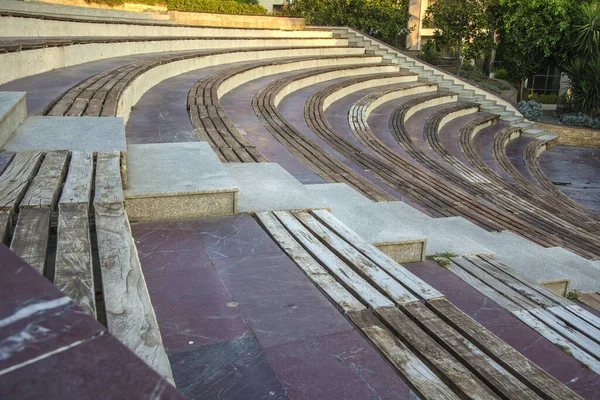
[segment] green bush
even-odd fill
[[[465,79],[472,82],[476,84],[476,85],[494,92],[498,94],[502,94],[510,90],[511,86],[507,83],[503,81],[496,79],[490,78],[486,75],[476,70],[468,70],[461,69],[461,78]]]
[[[506,69],[501,68],[497,68],[499,69],[494,70],[494,78],[497,79],[502,80],[506,80],[510,79],[509,74]]]
[[[267,9],[262,6],[257,4],[253,4],[249,1],[223,0],[167,0],[167,5],[169,10],[185,11],[204,12],[231,14],[258,15],[264,15],[268,14]]]
[[[583,113],[568,113],[566,114],[562,114],[558,116],[558,119],[561,124],[570,126],[585,127],[595,129],[600,129],[600,117],[594,118],[590,117]]]
[[[554,94],[550,94],[546,95],[542,94],[531,94],[528,96],[528,100],[534,100],[542,104],[557,104],[558,100],[558,95]]]
[[[542,105],[534,100],[524,101],[519,102],[517,106],[519,111],[523,114],[524,117],[531,121],[538,121],[543,117]]]
[[[418,57],[422,60],[428,63],[433,65],[437,65],[439,60],[441,53],[437,51],[436,45],[434,40],[430,40],[421,46],[421,49]]]

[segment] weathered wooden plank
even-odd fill
[[[438,299],[426,303],[435,313],[471,342],[524,383],[537,394],[543,398],[560,399],[581,399],[578,395],[525,357],[461,311],[445,299]]]
[[[548,340],[556,345],[568,354],[595,372],[600,374],[600,362],[580,347],[555,331],[555,326],[549,326],[543,323],[529,312],[525,311],[520,311],[515,313],[515,316],[520,320],[539,333]]]
[[[93,174],[93,154],[90,152],[74,151],[72,154],[68,174],[63,189],[60,200],[60,204],[89,204],[91,195]]]
[[[41,273],[44,274],[45,262],[50,229],[51,209],[47,208],[25,208],[20,211],[10,247],[17,255]]]
[[[458,261],[463,261],[465,260],[461,257],[452,258],[449,270],[477,290],[510,312],[520,311],[522,307],[511,300],[503,296],[493,288],[487,285],[479,279],[463,269],[459,267]]]
[[[0,242],[6,244],[8,243],[8,237],[12,228],[11,224],[12,220],[10,211],[0,211]]]
[[[460,397],[456,394],[432,371],[400,341],[376,318],[372,314],[368,309],[362,311],[352,312],[348,314],[350,318],[398,371],[411,385],[422,398],[427,399],[459,399]]]
[[[553,301],[564,306],[568,310],[583,320],[599,329],[600,329],[600,318],[591,313],[573,302],[553,292],[541,285],[533,281],[521,274],[517,271],[487,256],[479,256],[499,271],[517,280],[526,285],[536,292],[541,294]]]
[[[523,284],[514,278],[502,272],[495,268],[486,260],[476,256],[464,257],[473,265],[478,268],[483,272],[493,277],[536,304],[543,307],[551,307],[557,304],[556,302],[543,295],[536,291],[528,285]]]
[[[86,312],[95,317],[96,311],[91,244],[88,217],[89,208],[87,204],[60,204],[59,209],[57,235],[57,245],[54,284],[67,295]]]
[[[564,321],[570,326],[576,329],[580,332],[599,343],[600,343],[600,329],[580,318],[575,314],[569,310],[562,306],[557,306],[553,307],[550,307],[545,310],[557,316]]]
[[[52,151],[46,153],[45,157],[38,171],[20,204],[20,209],[27,208],[49,207],[53,208],[56,202],[58,194],[60,190],[65,172],[68,155],[68,151]]]
[[[273,212],[277,217],[299,242],[335,276],[339,282],[343,285],[355,296],[361,299],[373,308],[389,306],[393,306],[394,303],[376,290],[368,282],[355,272],[339,258],[330,251],[297,220],[290,213],[282,211]]]
[[[373,285],[378,288],[383,292],[398,305],[419,300],[378,266],[362,254],[321,224],[307,212],[291,213],[306,227],[316,236],[320,238],[325,245],[334,253],[341,258],[357,272]]]
[[[101,203],[95,203],[95,218],[98,247],[98,252],[101,266],[103,287],[108,330],[124,344],[162,376],[173,382],[171,368],[162,341],[158,325],[150,299],[125,210],[122,203],[105,204]]]
[[[313,210],[311,213],[321,222],[333,230],[344,239],[387,272],[419,297],[426,300],[444,297],[442,293],[438,291],[411,273],[399,264],[390,258],[350,229],[326,210]]]
[[[588,353],[600,360],[600,344],[567,325],[555,316],[542,309],[533,309],[528,311],[539,320],[556,332],[564,337],[569,341],[575,344]]]
[[[540,399],[537,395],[508,371],[496,362],[458,332],[453,329],[423,304],[418,302],[403,306],[404,311],[412,317],[427,334],[433,338],[449,352],[460,361],[482,381],[492,388],[504,398],[511,399]]]
[[[470,261],[470,258],[459,257],[452,259],[453,265],[461,268],[492,288],[500,294],[524,309],[533,309],[538,307],[536,304],[518,292],[512,289],[494,277],[486,273],[484,268],[478,268],[475,263]],[[473,261],[478,261],[477,257],[473,257]],[[456,269],[452,268],[453,272]]]
[[[441,346],[406,315],[393,306],[374,310],[374,312],[384,323],[402,342],[407,344],[415,354],[419,355],[421,359],[425,359],[431,367],[453,391],[463,398],[478,399],[484,399],[501,398],[493,392],[470,371],[453,357],[448,351]]]
[[[120,162],[120,152],[116,151],[114,152],[98,152],[97,157],[96,168],[95,191],[94,204],[102,204],[119,203],[124,201],[124,196],[122,186]]]
[[[320,287],[323,292],[345,312],[362,310],[367,308],[326,272],[326,270],[305,251],[289,233],[285,229],[273,214],[269,212],[259,212],[255,214],[268,232],[286,253],[306,274],[312,281]]]
[[[29,184],[35,175],[42,158],[42,152],[21,152],[16,154],[13,160],[8,166],[4,172],[0,177],[0,210],[7,210],[14,211],[25,193]]]

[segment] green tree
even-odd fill
[[[570,56],[564,64],[563,69],[570,79],[572,103],[578,109],[593,117],[600,115],[600,1],[596,0],[589,3],[584,3],[578,6],[573,16],[573,34],[569,43]]]
[[[570,29],[570,13],[572,9],[572,0],[500,0],[502,11],[501,23],[499,27],[503,50],[503,66],[519,85],[518,99],[520,102],[523,92],[525,79],[533,75],[543,67],[552,62],[560,62],[561,54],[560,50],[562,42],[566,41],[566,36]]]
[[[409,0],[291,0],[286,15],[295,15],[304,17],[308,25],[327,26],[350,26],[372,36],[376,37],[394,46],[403,46],[401,36],[409,33],[408,22],[410,15],[408,11]]]
[[[489,29],[486,11],[486,2],[482,0],[438,0],[428,8],[424,19],[425,23],[436,28],[436,32],[441,38],[443,42],[449,44],[456,54],[456,63],[457,75],[460,75],[460,69],[463,59],[474,59],[489,53],[491,49],[491,43],[489,39]]]

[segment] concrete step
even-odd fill
[[[560,281],[570,278],[572,287],[583,291],[596,291],[600,289],[600,268],[592,262],[561,248],[545,248],[511,232],[488,232],[467,220],[461,217],[437,219],[438,224],[472,239],[494,252],[497,259],[524,274],[537,282]]]
[[[332,184],[326,185],[309,185],[309,190],[319,190],[318,194],[331,203],[331,213],[370,242],[374,244],[400,242],[410,240],[414,241],[427,239],[426,255],[431,255],[451,251],[462,255],[485,254],[493,254],[490,250],[470,239],[461,235],[452,235],[449,230],[439,228],[437,223],[438,219],[434,219],[400,201],[394,202],[373,202],[363,197],[357,199],[353,189],[349,188],[332,188]]]
[[[129,145],[127,155],[127,167],[128,185],[125,191],[126,210],[131,221],[142,221],[192,218],[221,215],[232,215],[237,213],[238,194],[239,189],[229,173],[206,142],[192,142],[188,143],[165,143]]]
[[[19,125],[24,121],[27,116],[26,99],[26,92],[0,92],[0,149],[5,147],[5,145]]]
[[[496,114],[503,112],[507,109],[506,108],[505,106],[497,105],[482,105],[480,108],[480,110],[486,112]]]
[[[328,202],[313,194],[287,171],[278,164],[274,163],[230,163],[223,166],[240,189],[239,193],[238,212],[252,212],[283,210],[296,210],[329,209],[330,206]]]
[[[419,225],[425,223],[429,217],[415,210],[401,202],[387,202],[377,203],[373,202],[345,184],[317,184],[305,186],[312,193],[331,205],[331,213],[368,241],[398,262],[411,262],[423,260],[425,256],[427,240],[421,233],[408,229],[397,229],[390,225],[382,225],[389,212],[393,215],[401,215]]]
[[[506,122],[510,124],[523,122],[524,118],[519,116],[515,116],[514,114],[510,115],[504,115],[500,117],[501,120]]]
[[[123,118],[117,117],[60,117],[30,116],[16,129],[4,147],[7,151],[50,150],[93,151],[113,151],[126,152],[126,144],[124,124]]]
[[[74,18],[79,17],[87,19],[100,20],[113,20],[116,22],[134,22],[152,23],[152,22],[164,24],[169,23],[169,16],[166,14],[162,14],[142,12],[136,12],[86,7],[71,6],[38,2],[10,1],[2,0],[0,3],[0,10],[24,12],[30,14],[38,14],[42,16],[53,16]]]
[[[534,127],[534,123],[529,121],[523,121],[523,122],[511,124],[511,126],[524,130],[530,129]]]
[[[532,128],[528,129],[526,129],[522,131],[522,135],[528,137],[539,137],[543,135],[548,132],[546,129]]]

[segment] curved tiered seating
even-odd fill
[[[512,347],[458,308],[465,295],[456,289],[457,303],[446,298],[445,291],[414,274],[373,246],[401,243],[361,237],[333,216],[343,202],[355,204],[362,219],[399,232],[411,224],[428,225],[422,231],[405,233],[404,244],[417,243],[418,261],[426,254],[427,235],[440,227],[462,226],[470,235],[449,233],[448,243],[468,238],[474,249],[459,254],[493,254],[487,240],[511,241],[502,230],[509,229],[545,247],[561,246],[590,259],[599,256],[596,233],[584,234],[582,227],[591,220],[583,211],[551,204],[551,196],[534,198],[547,191],[521,181],[517,187],[490,169],[471,145],[474,135],[501,120],[523,131],[522,118],[499,98],[493,104],[482,91],[431,68],[360,36],[334,37],[331,30],[292,31],[202,28],[159,23],[34,16],[0,12],[0,30],[33,28],[30,37],[0,40],[0,64],[10,72],[15,65],[26,66],[0,78],[0,83],[18,79],[14,85],[60,76],[47,70],[93,61],[63,82],[63,93],[33,119],[55,124],[116,124],[122,143],[119,151],[72,149],[0,152],[0,238],[43,275],[168,380],[192,366],[228,369],[239,358],[258,356],[271,382],[278,381],[270,349],[288,341],[295,349],[300,339],[328,357],[327,352],[310,341],[318,337],[342,347],[351,342],[374,355],[407,389],[424,398],[521,398],[576,399],[581,388],[560,383],[558,373],[532,361],[512,342]],[[570,303],[556,298],[487,257],[453,258],[452,271],[463,278],[464,260],[494,272],[493,281],[472,268],[467,272],[491,287],[499,281],[518,293],[503,301],[508,291],[500,284],[485,292],[515,314],[532,341],[544,337],[573,353],[554,350],[561,361],[586,363],[592,371],[599,372],[598,318]],[[314,328],[306,315],[301,316],[315,332],[272,340],[248,308],[248,297],[254,301],[255,281],[264,279],[275,308],[306,313],[306,304],[294,304],[302,275],[283,273],[287,282],[276,282],[285,264],[302,269],[310,280],[301,294],[319,314],[329,306],[345,325]],[[164,128],[158,118],[170,118],[168,129],[185,131],[178,139],[207,143],[175,143],[141,136],[135,145],[121,128],[133,110],[138,121],[137,130]],[[182,378],[183,393],[195,397],[209,397],[215,393],[194,391],[215,381],[202,375],[190,385]],[[379,107],[386,107],[385,132],[369,125],[369,116]],[[409,131],[404,123],[420,109],[429,112],[417,132]],[[334,203],[316,194],[334,186],[340,190]],[[410,223],[394,217],[385,225],[386,212],[401,212],[403,206]],[[203,329],[224,330],[228,338],[203,336]],[[295,396],[288,382],[271,392]],[[338,111],[346,120],[342,129],[330,119]],[[226,293],[236,284],[244,290],[243,296]],[[155,315],[180,314],[163,324]],[[299,201],[271,201],[274,194]],[[215,313],[199,315],[201,307],[216,309]],[[266,154],[283,165],[267,164]],[[410,200],[428,212],[412,210]],[[248,377],[264,374],[248,368]],[[131,221],[165,221],[130,225]],[[256,215],[232,216],[242,210]],[[207,214],[186,213],[206,208]],[[478,114],[486,109],[500,114]],[[220,357],[234,347],[231,357]],[[159,117],[143,120],[156,111]],[[204,222],[205,215],[220,215]],[[580,276],[597,276],[587,270]],[[331,303],[315,296],[325,294]]]
[[[150,53],[180,51],[203,49],[246,49],[260,47],[288,48],[293,47],[347,46],[347,40],[343,39],[323,38],[279,37],[281,38],[240,37],[140,37],[136,38],[122,37],[94,37],[96,38],[78,39],[47,38],[41,39],[11,39],[0,41],[0,46],[4,51],[0,56],[0,62],[7,68],[0,78],[0,84],[24,77],[49,71],[58,68],[66,67],[102,59],[108,54],[112,57]]]
[[[250,145],[231,122],[225,111],[221,106],[219,98],[232,89],[232,85],[238,86],[255,75],[259,69],[262,76],[289,71],[306,68],[365,63],[379,63],[382,58],[365,55],[350,55],[352,56],[305,58],[271,61],[248,65],[223,71],[206,77],[196,82],[190,90],[188,97],[188,107],[192,124],[199,139],[208,142],[223,162],[263,162],[267,159],[259,153],[254,146]]]
[[[296,48],[259,48],[204,51],[163,56],[159,55],[149,60],[136,61],[95,75],[77,85],[59,98],[44,111],[46,115],[121,116],[127,120],[131,109],[148,89],[160,82],[175,75],[216,64],[223,64],[244,61],[254,61],[266,58],[304,56],[311,56],[361,54],[365,51],[359,48],[335,47],[300,47]]]

